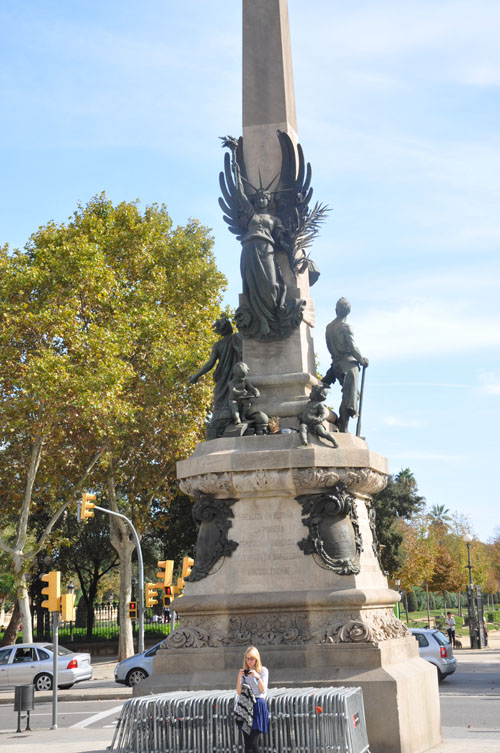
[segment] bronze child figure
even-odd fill
[[[324,404],[328,391],[328,385],[323,384],[319,384],[312,387],[309,400],[305,408],[300,417],[300,421],[299,432],[301,440],[301,445],[308,446],[308,433],[327,439],[332,444],[334,448],[338,448],[338,444],[335,439],[332,433],[328,432],[324,424],[328,416],[328,410]]]

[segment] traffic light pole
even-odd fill
[[[131,521],[124,515],[96,505],[94,505],[93,509],[99,510],[112,516],[120,518],[128,523],[132,531],[136,545],[138,561],[138,613],[138,653],[144,652],[144,572],[142,552],[138,535]]]
[[[52,613],[53,643],[53,689],[52,718],[52,725],[50,729],[57,729],[57,713],[58,695],[57,697],[58,689],[58,639],[59,617],[59,612],[54,611]]]

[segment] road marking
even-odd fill
[[[116,713],[122,709],[123,704],[112,708],[98,713],[71,726],[71,728],[83,728],[91,725],[112,714]]]

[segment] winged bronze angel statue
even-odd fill
[[[305,301],[297,298],[287,298],[287,289],[275,252],[284,251],[290,267],[295,276],[307,271],[312,285],[320,274],[306,251],[317,234],[329,208],[317,203],[312,210],[308,207],[312,196],[310,163],[306,167],[301,146],[297,145],[298,163],[294,146],[288,134],[277,131],[282,153],[282,165],[276,190],[270,190],[278,175],[266,186],[254,187],[248,180],[243,155],[243,138],[222,137],[223,145],[231,151],[225,154],[224,171],[220,173],[220,184],[223,196],[219,201],[230,230],[242,244],[240,265],[245,301],[236,311],[235,318],[239,331],[244,335],[262,341],[278,340],[289,336],[302,320]]]

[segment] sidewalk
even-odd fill
[[[113,738],[114,730],[110,729],[103,730],[67,728],[14,735],[10,733],[5,736],[0,733],[0,746],[3,753],[33,753],[34,748],[40,753],[109,753],[107,749]],[[499,741],[480,741],[454,740],[444,742],[424,753],[500,753],[500,745]]]

